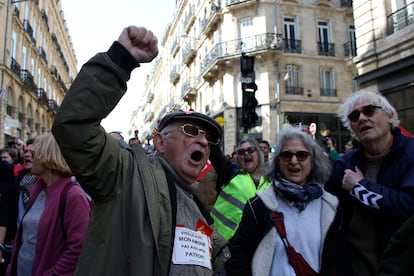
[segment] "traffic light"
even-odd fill
[[[243,102],[242,109],[242,124],[244,128],[249,128],[254,127],[258,119],[258,116],[256,112],[256,108],[258,104],[258,102],[256,98],[255,97],[255,93],[257,90],[257,85],[253,82],[249,83],[242,83]]]

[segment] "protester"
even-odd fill
[[[237,164],[241,171],[231,179],[229,183],[224,185],[217,199],[211,212],[216,228],[227,240],[231,240],[239,224],[244,206],[247,200],[255,196],[256,192],[265,189],[272,184],[263,178],[264,168],[264,158],[258,142],[253,138],[242,139],[238,146],[237,155]],[[212,163],[215,166],[223,166],[220,164]]]
[[[340,217],[336,215],[338,199],[323,189],[323,184],[329,177],[331,167],[330,162],[324,151],[309,134],[296,128],[285,128],[279,134],[278,145],[272,161],[265,175],[265,179],[272,182],[272,186],[265,190],[258,192],[256,197],[248,201],[243,211],[243,216],[233,241],[230,246],[231,258],[226,264],[227,275],[296,275],[294,267],[288,262],[288,255],[284,245],[286,239],[282,240],[274,225],[272,215],[283,215],[287,239],[297,252],[301,254],[313,270],[321,275],[334,275],[340,262],[336,255],[340,251],[336,249],[335,239],[339,228]]]
[[[391,237],[414,212],[414,161],[413,157],[414,147],[414,138],[403,136],[398,128],[398,115],[396,111],[386,98],[377,93],[369,91],[360,91],[354,93],[344,101],[340,108],[338,115],[343,124],[360,143],[358,148],[342,156],[341,161],[335,163],[332,171],[331,178],[327,184],[326,189],[339,197],[341,208],[344,212],[344,229],[346,236],[349,250],[348,255],[352,256],[352,263],[348,264],[353,268],[354,274],[363,275],[377,275],[379,261]]]
[[[27,147],[23,155],[23,165],[16,165],[5,162],[0,162],[0,180],[2,184],[0,188],[0,247],[5,249],[0,251],[0,257],[4,258],[5,262],[0,265],[0,275],[4,275],[9,261],[15,235],[16,235],[17,225],[20,225],[21,218],[22,218],[30,201],[29,188],[37,181],[38,177],[31,174],[32,162],[32,148],[34,139],[30,138],[26,143]]]
[[[175,111],[164,116],[158,124],[158,131],[152,137],[156,152],[155,156],[148,156],[141,147],[121,148],[116,140],[111,138],[100,125],[101,120],[111,112],[124,94],[131,71],[141,63],[152,61],[158,53],[157,39],[152,32],[142,27],[129,26],[123,30],[118,40],[114,42],[107,52],[98,54],[84,65],[65,98],[56,116],[52,130],[65,157],[77,178],[95,202],[89,229],[75,275],[212,275],[217,263],[224,261],[225,254],[219,255],[227,242],[209,225],[212,221],[193,193],[193,184],[208,160],[210,152],[210,144],[218,144],[222,138],[222,129],[214,119],[200,113],[194,112]],[[213,249],[210,255],[210,243]]]
[[[357,148],[358,146],[358,142],[353,136],[352,138],[348,140],[348,141],[345,145],[344,149],[345,153],[346,153],[352,150]]]
[[[18,138],[15,136],[10,136],[9,139],[8,143],[8,147],[9,147],[16,150],[17,154],[17,159],[15,163],[18,164],[19,164],[23,163],[23,159],[25,144],[23,140]]]
[[[90,206],[85,194],[80,186],[71,181],[71,171],[61,153],[52,133],[47,133],[36,137],[33,147],[33,165],[31,170],[32,174],[42,177],[30,188],[30,201],[28,209],[21,222],[16,235],[10,263],[6,275],[31,275],[35,276],[48,275],[72,275],[82,248],[83,239],[88,225],[90,210]]]
[[[332,137],[326,137],[324,138],[324,142],[323,144],[327,146],[329,160],[331,160],[331,162],[335,162],[336,160],[340,158],[340,155],[336,149],[336,140]]]
[[[259,145],[260,145],[260,148],[263,153],[264,157],[264,162],[267,163],[269,161],[270,157],[270,145],[268,141],[266,140],[262,140]]]
[[[1,149],[0,150],[0,154],[1,160],[8,162],[9,164],[13,164],[17,162],[17,152],[15,149],[11,148],[3,148]]]

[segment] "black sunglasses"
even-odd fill
[[[368,117],[372,117],[375,113],[376,109],[380,109],[383,107],[372,105],[363,106],[361,110],[355,110],[351,112],[348,116],[348,119],[352,122],[356,122],[359,120],[360,116],[361,113]]]
[[[297,161],[302,162],[306,160],[311,155],[309,152],[305,151],[298,151],[295,153],[294,153],[290,151],[282,151],[284,152],[280,152],[279,156],[283,161],[288,162],[292,160],[293,156],[296,156]]]
[[[192,137],[196,137],[200,135],[200,134],[204,134],[206,139],[210,144],[217,145],[220,143],[220,139],[209,132],[210,131],[203,130],[197,127],[190,124],[185,124],[179,127],[185,135]]]
[[[248,147],[250,148],[239,149],[237,152],[238,155],[242,155],[246,153],[246,152],[250,154],[255,152],[256,150],[256,148],[254,147]]]

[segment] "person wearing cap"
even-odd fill
[[[107,52],[99,53],[87,62],[82,68],[61,105],[53,124],[52,131],[70,167],[81,184],[95,202],[88,231],[75,275],[213,275],[229,256],[226,246],[227,241],[211,226],[212,220],[194,195],[195,181],[205,165],[210,155],[210,145],[220,143],[223,131],[216,121],[206,115],[196,112],[175,111],[163,117],[158,124],[158,130],[153,136],[153,142],[157,153],[153,156],[148,156],[142,147],[121,148],[116,140],[111,138],[100,125],[102,119],[110,113],[125,93],[127,82],[133,69],[141,63],[152,61],[158,54],[157,39],[152,32],[142,27],[129,26],[125,28]]]

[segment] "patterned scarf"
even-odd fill
[[[20,182],[19,185],[21,188],[22,198],[25,210],[27,210],[27,208],[30,202],[30,187],[34,184],[35,184],[37,180],[37,176],[26,173]]]
[[[308,206],[309,202],[322,196],[323,191],[322,189],[322,185],[317,183],[306,183],[303,187],[289,181],[282,177],[279,173],[273,182],[275,186],[276,191],[281,194],[284,198],[290,202],[292,202],[295,207],[302,211]]]

